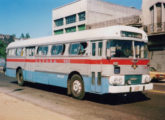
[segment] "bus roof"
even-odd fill
[[[38,38],[33,39],[21,40],[13,42],[8,45],[7,49],[12,48],[25,47],[30,46],[34,46],[48,44],[61,43],[74,42],[88,40],[94,40],[111,39],[117,39],[134,40],[148,42],[148,39],[146,33],[144,31],[134,27],[118,25],[117,26],[113,26],[109,27],[95,29],[82,31],[77,32],[73,33],[70,33],[53,36]],[[142,35],[142,38],[140,39],[128,37],[123,37],[122,39],[121,32],[122,31],[130,32],[134,33],[138,33]]]

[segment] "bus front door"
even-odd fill
[[[101,93],[101,78],[102,64],[101,59],[102,61],[102,54],[103,42],[101,41],[96,41],[91,43],[92,47],[91,45],[92,50],[91,65],[91,76],[92,76],[91,80],[92,78],[91,83],[91,88],[92,92],[97,93]]]

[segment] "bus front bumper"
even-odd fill
[[[153,88],[153,84],[151,83],[149,84],[135,85],[120,86],[110,86],[109,89],[109,93],[122,93],[137,92],[149,90],[152,90]]]

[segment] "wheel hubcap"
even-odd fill
[[[80,93],[82,88],[81,85],[80,81],[76,80],[73,82],[73,89],[76,94],[79,94]]]

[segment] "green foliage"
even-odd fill
[[[20,38],[23,39],[25,38],[25,35],[22,33]]]
[[[30,38],[29,32],[28,34],[27,32],[25,37],[28,39]]]
[[[30,37],[29,33],[26,33],[24,36],[23,32],[20,37],[20,39],[29,39]]]
[[[0,57],[1,57],[5,58],[6,56],[6,50],[7,44],[6,44],[2,41],[0,39]]]
[[[8,38],[4,37],[4,39],[0,39],[0,57],[1,57],[5,58],[6,56],[6,48],[8,44],[14,41],[15,37],[15,35],[12,35]]]

